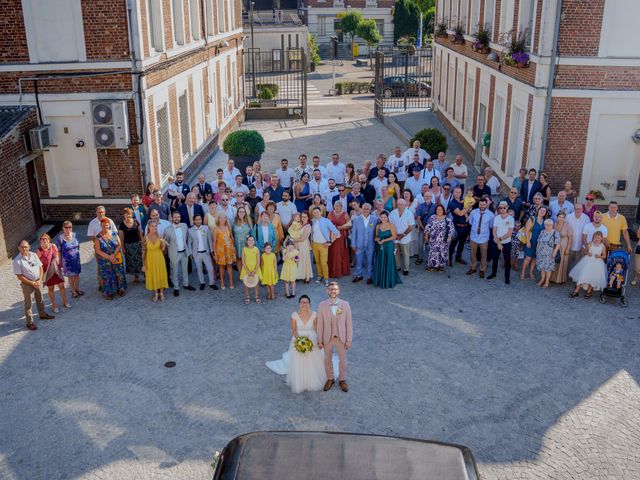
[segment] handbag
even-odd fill
[[[558,265],[561,261],[561,253],[559,249],[554,258],[554,262]],[[552,243],[554,242],[548,242],[549,247],[553,249],[556,246]]]
[[[114,261],[111,263],[118,265],[122,264],[123,262],[123,257],[121,252],[119,250],[114,256]]]

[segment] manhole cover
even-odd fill
[[[172,368],[176,366],[176,362],[174,361],[169,361],[164,364],[164,366],[167,368]]]

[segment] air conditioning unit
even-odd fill
[[[52,144],[52,134],[53,132],[51,124],[44,124],[29,130],[29,139],[32,152],[33,151],[40,151],[44,150]]]
[[[94,130],[94,140],[96,149],[124,149],[128,148],[129,142],[129,133],[127,117],[127,106],[126,101],[94,101],[92,104],[92,114]]]

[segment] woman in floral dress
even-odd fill
[[[67,300],[64,280],[59,262],[59,253],[56,245],[52,243],[49,235],[45,233],[40,236],[40,246],[36,252],[42,264],[42,268],[44,272],[44,285],[48,287],[48,293],[51,303],[51,307],[54,313],[60,312],[56,303],[55,292],[55,288],[57,284],[64,307],[69,308],[71,307]]]
[[[70,289],[73,297],[76,298],[84,294],[80,289],[79,284],[79,275],[81,272],[80,248],[77,236],[73,231],[73,223],[67,220],[63,224],[63,231],[56,239],[56,243],[59,252],[63,275],[68,278]]]
[[[127,287],[124,264],[119,237],[111,229],[109,219],[105,217],[101,221],[101,232],[95,237],[94,244],[94,248],[98,262],[98,273],[101,280],[103,296],[108,300],[112,300],[114,295],[117,293],[121,296],[125,296]]]
[[[539,287],[548,288],[552,273],[556,270],[555,255],[559,252],[561,245],[561,237],[559,232],[555,230],[553,220],[547,218],[544,222],[544,230],[541,231],[538,238],[536,248],[536,267],[541,273],[541,279],[537,284]]]
[[[448,265],[449,251],[449,247],[455,228],[452,221],[446,214],[444,207],[441,205],[437,205],[434,214],[429,219],[425,228],[424,237],[429,246],[429,251],[426,270],[431,271],[433,270],[442,271],[444,266]]]

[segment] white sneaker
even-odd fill
[[[321,283],[322,281],[322,277],[318,277],[315,281],[315,283]]]
[[[328,286],[329,284],[329,280],[327,279],[324,280],[325,286]]]
[[[52,311],[55,313],[59,313],[59,311],[58,307],[52,307]]]

